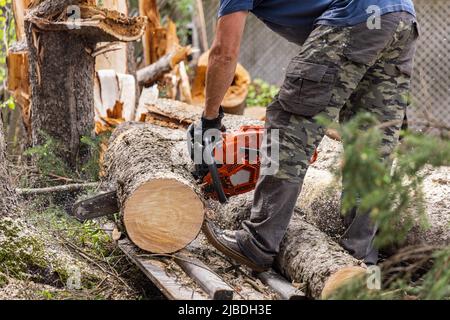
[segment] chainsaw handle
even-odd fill
[[[205,161],[208,167],[209,172],[210,172],[213,184],[213,187],[217,195],[219,202],[223,204],[228,202],[228,199],[225,193],[223,188],[218,170],[216,161],[214,155],[214,143],[212,142],[211,137],[205,137],[204,142],[205,151],[204,153]]]

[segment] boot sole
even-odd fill
[[[244,256],[234,250],[229,248],[220,241],[218,240],[216,235],[214,231],[210,228],[208,223],[206,220],[202,228],[203,232],[210,243],[218,250],[227,256],[248,267],[254,271],[260,273],[269,270],[269,268],[265,268],[258,265],[254,263]]]

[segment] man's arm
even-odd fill
[[[206,82],[206,99],[204,117],[207,119],[213,119],[218,117],[219,109],[224,97],[234,78],[239,54],[241,41],[248,12],[241,11],[221,17],[218,21],[216,35],[212,47],[210,51],[208,68]]]

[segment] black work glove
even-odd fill
[[[199,179],[202,179],[208,172],[208,166],[205,162],[203,156],[205,145],[205,137],[212,137],[212,143],[216,143],[218,142],[213,140],[222,137],[218,132],[208,132],[208,130],[218,130],[223,133],[226,130],[222,123],[222,120],[224,116],[224,112],[222,107],[220,107],[218,117],[214,119],[206,119],[203,115],[199,124],[195,124],[195,123],[190,126],[187,133],[188,135],[188,150],[190,154],[191,158],[195,164],[195,169],[194,176]]]

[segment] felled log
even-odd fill
[[[125,123],[115,130],[104,158],[104,164],[106,175],[106,180],[116,189],[122,214],[124,227],[130,239],[141,249],[155,253],[170,253],[180,250],[196,238],[203,222],[204,208],[194,180],[190,174],[171,162],[173,143],[167,135],[167,129],[136,123]]]
[[[191,174],[192,162],[187,152],[185,130],[160,126],[153,124],[127,123],[120,126],[111,137],[109,148],[105,156],[105,176],[104,185],[118,190],[118,196],[124,228],[131,240],[140,248],[152,252],[171,252],[181,249],[196,237],[203,221],[204,209],[214,209],[218,204],[214,201],[207,200]],[[295,220],[288,233],[279,259],[280,269],[294,281],[308,283],[309,293],[315,297],[320,297],[322,290],[330,285],[326,282],[333,274],[341,281],[336,274],[343,268],[351,267],[363,274],[364,269],[359,266],[359,261],[354,259],[328,237],[317,229],[301,220]],[[200,108],[169,100],[159,100],[152,105],[153,112],[163,114],[165,110],[167,119],[169,113],[176,114],[187,119],[198,118]],[[245,124],[250,125],[261,124],[261,122],[237,116],[227,116],[224,121],[225,126],[231,130],[235,130]],[[231,212],[243,210],[241,202],[230,201],[228,206],[220,208],[219,212]],[[228,221],[233,216],[223,213],[224,221]],[[173,119],[174,123],[179,123],[179,119]],[[170,123],[160,120],[159,124]]]
[[[87,0],[45,0],[28,12],[25,21],[25,28],[29,52],[31,93],[33,109],[32,116],[32,135],[33,145],[41,145],[45,139],[45,133],[59,141],[66,149],[63,155],[66,162],[70,167],[74,167],[79,162],[85,161],[88,156],[88,149],[81,148],[80,137],[85,136],[92,136],[94,127],[94,78],[95,58],[93,54],[98,43],[120,41],[126,42],[139,39],[144,31],[146,19],[141,17],[128,18],[115,11],[95,7],[95,1]]]
[[[251,78],[247,70],[240,64],[238,64],[236,70],[236,74],[233,81],[224,98],[222,105],[226,113],[243,115],[246,105],[246,100],[249,88],[251,82]],[[199,105],[204,105],[205,99],[206,78],[209,55],[209,50],[200,56],[198,63],[192,89],[193,103]]]
[[[177,48],[166,54],[154,63],[137,71],[137,77],[139,85],[146,86],[152,85],[154,83],[166,73],[172,71],[175,66],[181,62],[185,60],[190,53],[190,47],[182,47],[178,46]]]

